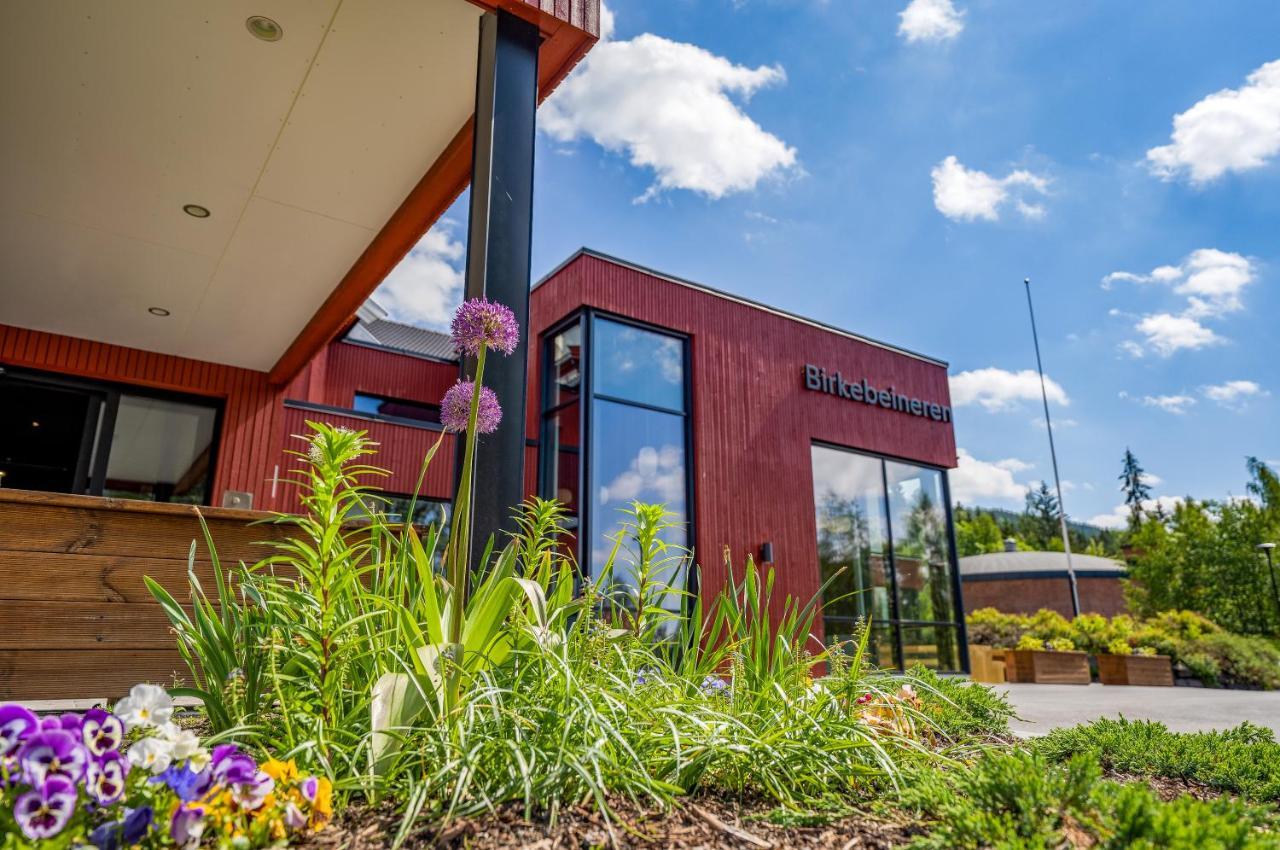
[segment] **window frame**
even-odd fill
[[[553,453],[543,450],[550,445],[548,423],[554,414],[575,403],[579,405],[578,511],[574,557],[583,576],[591,576],[592,565],[582,561],[583,539],[591,531],[592,499],[590,490],[592,437],[595,421],[594,401],[598,399],[612,403],[680,417],[683,423],[683,448],[685,472],[685,515],[686,543],[692,559],[696,541],[696,510],[695,503],[693,387],[694,377],[692,341],[688,334],[595,307],[583,306],[552,325],[540,335],[539,394],[539,459],[538,492],[548,499],[552,475],[550,464],[556,462]],[[593,338],[597,318],[678,340],[681,345],[682,369],[682,411],[596,392]],[[551,369],[554,338],[575,325],[579,326],[580,342],[579,365],[580,379],[577,399],[550,406],[552,378]],[[686,569],[684,590],[695,598],[699,591],[698,570]]]
[[[93,415],[87,416],[73,494],[103,497],[114,434],[114,429],[121,396],[127,395],[186,404],[210,409],[215,413],[209,455],[209,468],[206,480],[206,497],[201,506],[214,506],[214,488],[222,439],[226,401],[223,397],[164,390],[124,382],[95,379],[9,366],[0,363],[0,370],[7,376],[39,385],[54,386],[85,393],[95,398],[98,406],[97,425],[92,424]]]
[[[891,630],[894,642],[893,655],[898,669],[905,669],[905,659],[902,628],[924,627],[954,628],[957,638],[959,668],[954,671],[938,671],[970,673],[970,667],[967,655],[967,636],[949,482],[949,470],[944,467],[910,458],[893,455],[881,454],[813,438],[810,446],[871,458],[879,463],[881,486],[880,499],[886,525],[888,571],[892,593],[890,601],[891,621],[886,624]],[[940,473],[946,528],[946,541],[954,615],[956,619],[948,621],[936,620],[901,619],[897,556],[887,471],[887,462],[894,462]],[[856,619],[837,615],[833,618],[852,621]],[[817,565],[820,584],[822,567],[820,561]],[[817,516],[816,493],[813,515]],[[823,611],[824,629],[826,615]]]

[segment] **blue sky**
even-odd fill
[[[1243,494],[1245,455],[1280,461],[1280,61],[1280,5],[1272,2],[997,2],[989,0],[613,0],[610,34],[540,111],[534,230],[534,279],[584,245],[949,360],[961,467],[952,474],[953,488],[968,503],[1017,507],[1027,485],[1050,475],[1027,317],[1021,279],[1032,280],[1069,511],[1074,518],[1117,523],[1119,458],[1129,445],[1152,475],[1155,496],[1219,498]],[[439,325],[459,294],[465,197],[384,285],[377,298],[404,319]]]

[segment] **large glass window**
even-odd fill
[[[440,409],[438,405],[357,392],[353,396],[352,409],[364,413],[381,416],[412,420],[434,424],[440,424]]]
[[[960,669],[958,615],[955,593],[955,578],[944,472],[821,445],[813,445],[812,454],[819,561],[823,581],[832,580],[824,594],[824,629],[828,640],[842,640],[854,633],[859,622],[872,622],[871,651],[880,664],[910,666],[917,663],[943,670]]]
[[[211,483],[218,424],[218,406],[195,397],[163,395],[97,382],[33,372],[0,370],[0,486],[154,501],[208,504],[211,500]]]
[[[623,512],[632,501],[661,504],[673,514],[674,527],[665,535],[668,543],[685,547],[691,545],[689,489],[686,340],[682,337],[587,312],[547,339],[544,351],[541,475],[543,496],[558,498],[582,525],[579,559],[591,575],[599,575],[607,561],[613,541],[627,519]],[[628,565],[616,562],[613,577],[620,582],[635,585]],[[684,587],[686,576],[674,572],[655,578],[674,587]],[[584,452],[580,437],[583,427],[588,438]],[[681,600],[673,595],[669,603],[675,607]]]

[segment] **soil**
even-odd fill
[[[1224,792],[1207,784],[1187,779],[1144,775],[1128,773],[1111,770],[1104,773],[1104,778],[1123,783],[1134,784],[1145,784],[1151,788],[1161,800],[1167,802],[1183,795],[1188,795],[1202,801],[1212,800],[1224,796]]]
[[[858,814],[820,825],[777,825],[762,818],[772,809],[766,805],[746,805],[707,798],[685,801],[669,811],[644,811],[627,801],[615,803],[616,821],[610,825],[591,804],[562,812],[553,826],[543,820],[526,821],[519,806],[503,806],[496,814],[455,820],[443,828],[428,826],[414,832],[402,846],[406,848],[466,848],[470,850],[490,850],[494,848],[525,848],[529,850],[578,850],[582,848],[676,848],[692,850],[703,848],[739,848],[787,850],[794,848],[833,848],[837,850],[878,850],[903,846],[922,831],[917,825]],[[389,847],[401,821],[394,810],[351,806],[338,822],[297,847],[309,850],[374,850]]]

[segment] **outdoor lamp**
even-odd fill
[[[1267,560],[1268,570],[1278,611],[1280,611],[1280,589],[1277,585],[1277,581],[1273,561],[1273,552],[1277,544],[1273,542],[1258,543],[1255,548],[1259,551],[1265,552]]]

